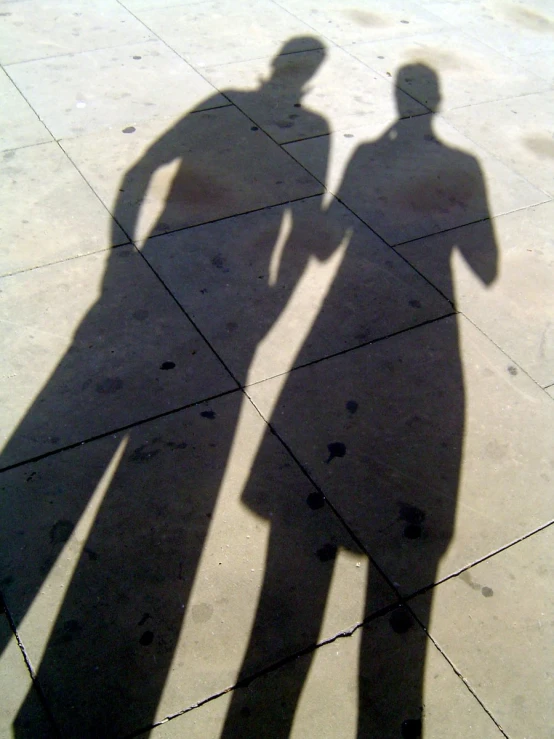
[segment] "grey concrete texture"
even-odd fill
[[[12,721],[26,695],[29,703],[29,710],[26,716],[17,726],[16,731],[24,735],[42,736],[48,739],[56,737],[56,730],[32,682],[31,676],[18,643],[12,631],[3,607],[0,616],[0,632],[4,648],[0,668],[0,689],[2,696],[2,703],[0,707],[0,736],[4,739],[14,736]]]
[[[133,737],[395,739],[552,739],[552,537],[554,518],[554,227],[553,104],[554,12],[548,0],[370,0],[359,5],[335,0],[208,0],[0,0],[0,316],[2,436],[0,462],[0,736],[129,739]]]
[[[550,527],[518,543],[438,586],[431,621],[427,626],[441,649],[447,652],[470,685],[475,687],[509,736],[526,737],[530,733],[528,715],[535,716],[534,736],[548,737],[554,722],[554,708],[548,694],[552,687],[551,645],[554,638],[552,611],[552,590],[549,585],[552,572],[553,529]],[[502,644],[504,628],[499,628],[500,623],[506,624],[517,636],[508,649]],[[423,601],[429,596],[420,596],[412,603],[416,614],[427,610]],[[546,690],[520,690],[523,685],[534,686],[543,683]],[[494,658],[498,651],[504,652],[501,660]],[[470,642],[472,649],[464,648]]]

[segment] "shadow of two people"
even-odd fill
[[[323,448],[344,433],[339,409],[356,397],[355,439],[343,461],[351,466],[350,485],[322,490],[351,530],[330,547],[364,548],[387,576],[416,569],[418,585],[433,584],[438,562],[451,537],[454,524],[464,422],[464,390],[456,319],[450,316],[409,345],[409,373],[401,371],[403,347],[393,346],[378,372],[369,362],[350,376],[348,362],[336,384],[314,385],[312,376],[293,371],[284,384],[255,458],[242,494],[242,502],[271,525],[263,587],[238,683],[245,684],[256,672],[317,642],[333,573],[333,556],[322,566],[314,554],[314,540],[290,513],[290,496],[271,468],[277,433],[294,451],[312,448],[314,436],[323,438]],[[158,449],[150,471],[130,472],[144,441],[144,426],[128,429],[128,448],[113,478],[72,577],[37,674],[65,731],[74,736],[121,736],[153,720],[173,660],[186,608],[233,443],[245,396],[238,391],[227,398],[227,410],[207,459],[198,447]],[[357,147],[331,203],[289,203],[290,229],[274,284],[243,276],[218,304],[218,311],[252,318],[252,297],[257,296],[255,316],[234,339],[232,363],[214,340],[213,345],[241,388],[245,385],[256,349],[283,312],[311,260],[328,261],[344,238],[345,204],[389,245],[382,244],[353,216],[355,239],[367,242],[365,253],[348,245],[322,305],[290,364],[299,366],[414,325],[414,318],[379,271],[352,296],[352,274],[363,274],[358,258],[371,270],[376,250],[488,215],[487,199],[479,165],[473,158],[442,143],[432,129],[440,98],[437,74],[427,66],[416,64],[402,68],[396,81],[399,117],[379,139]],[[189,113],[153,144],[123,178],[113,213],[135,244],[141,207],[153,176],[163,165],[180,160],[162,211],[146,238],[141,254],[156,267],[157,234],[237,214],[237,192],[250,210],[270,204],[255,175],[264,164],[249,154],[252,142],[230,137],[226,116]],[[359,666],[358,736],[413,737],[421,732],[422,683],[427,640],[403,607],[384,626],[363,628]],[[100,297],[77,329],[73,343],[10,440],[4,452],[16,454],[21,441],[35,434],[45,416],[65,419],[97,412],[98,397],[85,393],[86,379],[112,375],[111,347],[125,341],[126,269],[115,248],[107,264]],[[313,652],[273,678],[269,691],[255,681],[250,691],[235,690],[222,736],[288,736]],[[271,102],[279,119],[283,105],[309,130],[328,135],[326,119],[302,105],[305,88],[326,55],[317,38],[289,41],[274,60],[272,75],[255,90],[238,95],[245,111]],[[12,556],[14,582],[25,566],[25,588],[5,595],[22,619],[68,539],[38,539],[30,562]],[[67,521],[78,522],[119,443],[106,435],[94,464],[75,476],[64,514]],[[271,228],[220,245],[237,264],[253,255],[267,277],[281,226],[278,214]],[[494,279],[496,259],[492,230],[480,245],[455,242],[485,284]],[[145,663],[129,613],[159,613],[159,638],[149,645],[156,658]],[[11,530],[37,530],[33,509],[6,499]],[[399,88],[418,90],[430,113],[404,121],[406,95]],[[167,530],[155,547],[144,547],[153,523],[148,512],[153,488],[159,515],[154,530]],[[355,318],[357,339],[337,326],[337,306]],[[16,737],[33,735],[25,704],[14,727]],[[328,171],[329,135],[321,136],[320,171]],[[369,578],[366,600],[370,608],[379,585],[377,576]],[[137,396],[134,419],[148,417],[147,405]],[[450,250],[444,249],[440,270],[450,275]],[[178,397],[164,397],[165,407],[179,408]],[[57,469],[59,487],[67,486],[63,465]],[[295,566],[283,554],[283,546],[293,547]],[[178,471],[192,466],[198,471],[194,480]],[[393,647],[385,629],[405,639]],[[94,344],[99,347],[92,357],[80,348]],[[383,535],[391,518],[402,523]],[[392,272],[402,260],[391,251]],[[175,581],[175,550],[182,565]],[[330,347],[322,339],[332,333],[337,342]],[[69,638],[67,624],[82,624]],[[6,550],[14,554],[18,544],[11,539]],[[418,540],[417,552],[403,545]],[[323,510],[329,508],[317,484]]]

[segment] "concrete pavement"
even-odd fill
[[[207,0],[0,0],[0,307],[2,323],[2,407],[0,613],[0,735],[22,737],[398,737],[550,739],[553,731],[554,307],[554,8],[545,0],[343,2],[339,0]]]

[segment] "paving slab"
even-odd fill
[[[235,684],[243,660],[242,674],[249,674],[358,623],[364,615],[395,602],[396,596],[369,564],[327,506],[311,504],[315,490],[274,436],[266,434],[266,424],[240,392],[187,410],[9,471],[3,475],[2,572],[6,598],[54,715],[68,736],[123,736]],[[367,583],[371,583],[369,599],[363,602]],[[333,603],[325,605],[330,590]]]
[[[303,51],[321,47],[322,41],[313,35],[313,28],[296,18],[271,0],[244,0],[239,4],[226,0],[209,0],[201,3],[174,5],[169,7],[143,10],[138,8],[135,13],[144,23],[173,49],[196,68],[207,66],[263,58],[279,53],[279,48],[286,43],[288,52]]]
[[[492,49],[487,45],[476,40],[459,31],[446,30],[419,36],[387,40],[365,44],[358,44],[350,50],[353,55],[381,74],[396,77],[397,70],[407,64],[425,64],[440,74],[441,86],[441,111],[488,101],[548,90],[548,82]],[[409,80],[404,77],[399,80],[400,88],[422,103],[427,103],[429,91],[424,80],[416,78]]]
[[[51,0],[44,2],[33,0],[20,0],[16,2],[5,0],[0,3],[0,63],[5,65],[14,63],[101,48],[114,47],[153,38],[153,34],[119,3],[114,0],[89,0],[85,3],[76,4],[73,0]]]
[[[508,57],[515,58],[523,54],[549,50],[553,48],[554,17],[552,13],[552,4],[546,0],[516,0],[516,2],[497,2],[493,0],[472,0],[462,3],[439,0],[432,0],[425,5],[431,12],[495,49]]]
[[[393,245],[485,218],[549,200],[549,196],[529,183],[469,138],[473,131],[466,137],[440,118],[429,114],[392,122],[388,129],[379,130],[374,126],[354,129],[335,138],[328,173],[327,183],[330,190],[388,243]],[[325,177],[324,152],[329,144],[321,138],[287,144],[285,148],[317,178]]]
[[[0,491],[0,588],[65,736],[125,737],[182,712],[151,735],[233,739],[240,737],[479,737],[520,739],[548,736],[552,722],[549,616],[553,509],[554,346],[551,265],[554,19],[551,0],[395,0],[359,5],[333,0],[249,0],[239,5],[222,0],[0,0],[0,221],[3,419]],[[0,613],[0,736],[50,737],[50,728],[4,614]],[[432,590],[409,600],[431,635],[396,600],[438,581]]]
[[[200,336],[133,247],[121,247],[110,252],[104,252],[3,278],[1,282],[1,314],[3,321],[3,404],[2,441],[6,445],[2,457],[2,467],[94,436],[233,388],[234,384]]]
[[[19,646],[12,633],[5,613],[0,613],[0,642],[3,648],[0,658],[0,691],[2,695],[2,703],[0,707],[0,738],[7,739],[15,735],[22,736],[39,736],[45,739],[53,739],[56,735],[37,694],[32,687],[31,678]],[[21,705],[28,694],[28,702],[26,710],[14,726],[14,721]]]
[[[420,240],[398,248],[400,253],[446,295],[490,338],[542,386],[550,385],[554,380],[554,203],[550,202],[497,217],[492,223],[487,221],[467,226]],[[485,291],[478,276],[486,259],[485,246],[490,239],[491,231],[496,245],[498,268],[496,277]]]
[[[187,115],[178,120],[156,119],[122,129],[63,141],[62,145],[99,197],[133,238],[141,242],[146,237],[246,212],[323,192],[324,187],[233,106]]]
[[[521,66],[530,71],[535,75],[542,78],[552,86],[554,85],[554,50],[522,55],[517,57],[517,61]]]
[[[418,721],[423,718],[423,737],[445,738],[480,737],[498,739],[503,735],[441,654],[415,625],[403,634],[394,633],[388,617],[382,617],[351,636],[320,647],[312,657],[303,657],[254,681],[247,687],[226,695],[157,727],[151,734],[155,739],[218,737],[226,720],[224,737],[316,737],[353,739],[358,736],[377,736],[384,739],[417,736]],[[358,667],[361,656],[361,700],[358,706]],[[298,701],[298,687],[305,679],[305,685]],[[426,646],[425,668],[420,662]]]
[[[447,318],[291,373],[283,388],[279,378],[252,386],[247,391],[262,412],[394,583],[406,594],[442,579],[546,523],[552,516],[552,435],[554,408],[541,389],[465,318]]]
[[[251,61],[205,68],[202,73],[219,89],[226,88],[226,96],[250,117],[277,142],[282,143],[329,133],[330,126],[335,131],[368,124],[368,120],[376,121],[380,125],[394,116],[393,88],[392,84],[344,51],[333,47],[326,50],[316,50],[283,55],[261,65],[260,60]],[[404,113],[406,117],[427,112],[427,109],[406,95],[403,100]],[[299,95],[306,78],[309,78],[306,94]],[[260,72],[267,81],[260,87]],[[345,78],[349,81],[347,88],[344,83]],[[251,93],[258,90],[258,95]]]
[[[113,245],[125,243],[128,239],[112,220],[109,214],[82,177],[55,142],[3,152],[0,156],[0,210],[2,214],[0,257],[0,274],[7,274],[101,250]]]
[[[433,593],[434,605],[429,626],[430,633],[494,716],[508,736],[521,739],[532,736],[541,739],[550,738],[554,723],[554,709],[552,705],[554,662],[551,648],[553,639],[552,615],[553,603],[552,591],[553,571],[551,554],[554,541],[554,527],[550,526],[438,586]],[[412,602],[416,613],[427,610],[424,596]]]
[[[0,70],[0,150],[6,150],[51,141],[53,137],[40,121],[35,113],[3,70]]]
[[[106,127],[122,129],[132,123],[162,115],[168,117],[197,108],[216,107],[228,103],[206,80],[163,43],[157,40],[150,40],[141,43],[62,56],[9,66],[9,74],[56,138],[76,136]]]
[[[326,211],[320,197],[154,238],[143,249],[143,254],[241,384],[256,382],[286,372],[293,366],[318,359],[450,313],[452,306],[396,254],[335,200]],[[315,336],[310,332],[315,320],[321,328]]]
[[[162,9],[170,6],[187,5],[191,5],[204,2],[204,0],[119,0],[120,4],[134,12],[138,10],[151,9]]]
[[[531,183],[546,192],[552,197],[554,192],[554,91],[507,100],[481,104],[458,110],[445,113],[447,120],[459,130],[524,177]]]
[[[386,3],[375,3],[371,10],[348,3],[337,3],[332,0],[322,0],[315,5],[309,0],[280,0],[280,4],[290,12],[336,44],[341,45],[367,42],[371,40],[426,33],[439,29],[448,25],[444,20],[415,3],[404,0],[394,0]]]

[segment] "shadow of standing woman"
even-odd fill
[[[388,320],[402,329],[405,316],[417,301],[398,303],[394,280],[373,278],[367,291],[360,287],[358,303],[352,302],[352,274],[363,265],[351,263],[354,251],[349,247],[315,323],[294,364],[299,366],[312,359],[304,350],[324,335],[348,325],[347,309],[365,326],[368,337],[386,339],[366,346],[350,345],[351,351],[290,373],[269,422],[303,465],[402,598],[434,583],[437,567],[453,536],[464,432],[465,399],[457,317],[452,314],[387,339],[372,306],[381,304]],[[332,221],[344,202],[390,246],[490,216],[481,166],[473,157],[440,141],[432,122],[440,102],[438,74],[423,64],[402,67],[398,82],[424,87],[429,114],[402,120],[404,96],[397,91],[399,117],[379,139],[359,146],[350,160],[337,195],[325,215]],[[422,735],[425,661],[430,642],[404,604],[386,618],[370,622],[362,630],[358,680],[358,739],[413,739]],[[312,569],[313,552],[306,549],[295,570],[283,574],[281,552],[288,535],[282,528],[287,516],[273,515],[264,582],[251,638],[240,677],[246,687],[266,644],[279,640],[292,645],[300,633],[308,645],[317,643],[332,576],[332,568]],[[314,653],[297,660],[294,669],[274,672],[271,681],[253,681],[247,690],[235,690],[223,734],[224,739],[261,736],[284,739],[290,735],[296,709]],[[496,276],[497,255],[493,230],[491,225],[481,243],[465,243],[463,231],[455,245],[486,287]],[[269,516],[256,493],[265,455],[263,443],[243,496],[244,504],[261,516]],[[361,257],[368,271],[379,264],[364,226],[356,229],[366,235],[369,247]],[[379,578],[374,570],[368,581],[366,614],[370,614]],[[451,278],[451,249],[444,249],[440,269]],[[390,249],[391,270],[399,270],[404,261]],[[336,325],[337,306],[341,306],[343,325]]]

